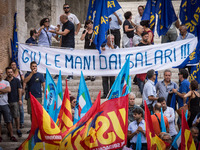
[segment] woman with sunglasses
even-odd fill
[[[43,18],[40,22],[40,28],[38,30],[38,37],[39,35],[38,45],[50,47],[52,44],[52,39],[51,41],[52,36],[56,39],[58,39],[58,36],[54,33],[49,32],[50,30],[49,18]]]

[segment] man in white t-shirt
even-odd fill
[[[70,8],[69,4],[64,4],[63,7],[63,9],[65,13],[68,17],[69,22],[70,21],[75,25],[76,25],[75,35],[77,35],[79,31],[81,26],[80,22],[76,16],[77,15],[75,15],[71,13],[70,12]],[[57,24],[57,27],[60,29],[62,27],[62,23],[60,21],[60,16],[59,16]]]
[[[139,25],[140,25],[141,20],[144,10],[144,6],[140,5],[138,7],[138,12],[139,14],[135,16],[133,23],[138,26]]]

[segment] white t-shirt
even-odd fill
[[[137,25],[140,25],[141,20],[142,16],[140,16],[139,14],[135,16],[133,23]]]
[[[77,15],[75,15],[71,13],[68,15],[68,20],[70,21],[75,25],[79,24],[80,22],[76,16]],[[62,27],[63,24],[62,24],[60,20],[60,15],[57,22],[57,25],[60,25]]]
[[[0,104],[1,106],[9,104],[8,103],[8,93],[3,93],[5,94],[0,94]],[[0,89],[5,89],[6,87],[10,87],[10,83],[7,81],[4,80],[0,81]]]

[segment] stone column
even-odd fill
[[[18,35],[18,41],[21,43],[25,43],[26,40],[29,35],[27,37],[27,22],[25,20],[25,0],[17,0],[16,9],[17,7],[17,19]]]

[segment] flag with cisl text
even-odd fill
[[[125,69],[129,70],[129,57],[119,74],[115,82],[121,84],[112,84],[117,87],[112,87],[116,92],[118,88],[119,95],[113,98],[106,101],[100,105],[100,97],[101,93],[99,93],[95,102],[89,110],[74,126],[64,133],[65,135],[60,145],[60,149],[80,150],[89,149],[117,149],[121,148],[125,145],[127,141],[128,119],[128,97],[129,89],[128,85],[124,84],[125,83],[123,74]],[[129,80],[128,73],[127,75],[126,75]],[[129,84],[129,82],[126,83]]]
[[[43,149],[54,150],[59,148],[60,143],[62,139],[62,134],[60,130],[56,124],[54,122],[46,111],[42,106],[35,98],[30,92],[31,107],[32,111],[32,119],[31,130],[29,135],[27,139],[23,142],[19,148],[19,150],[24,150]]]

